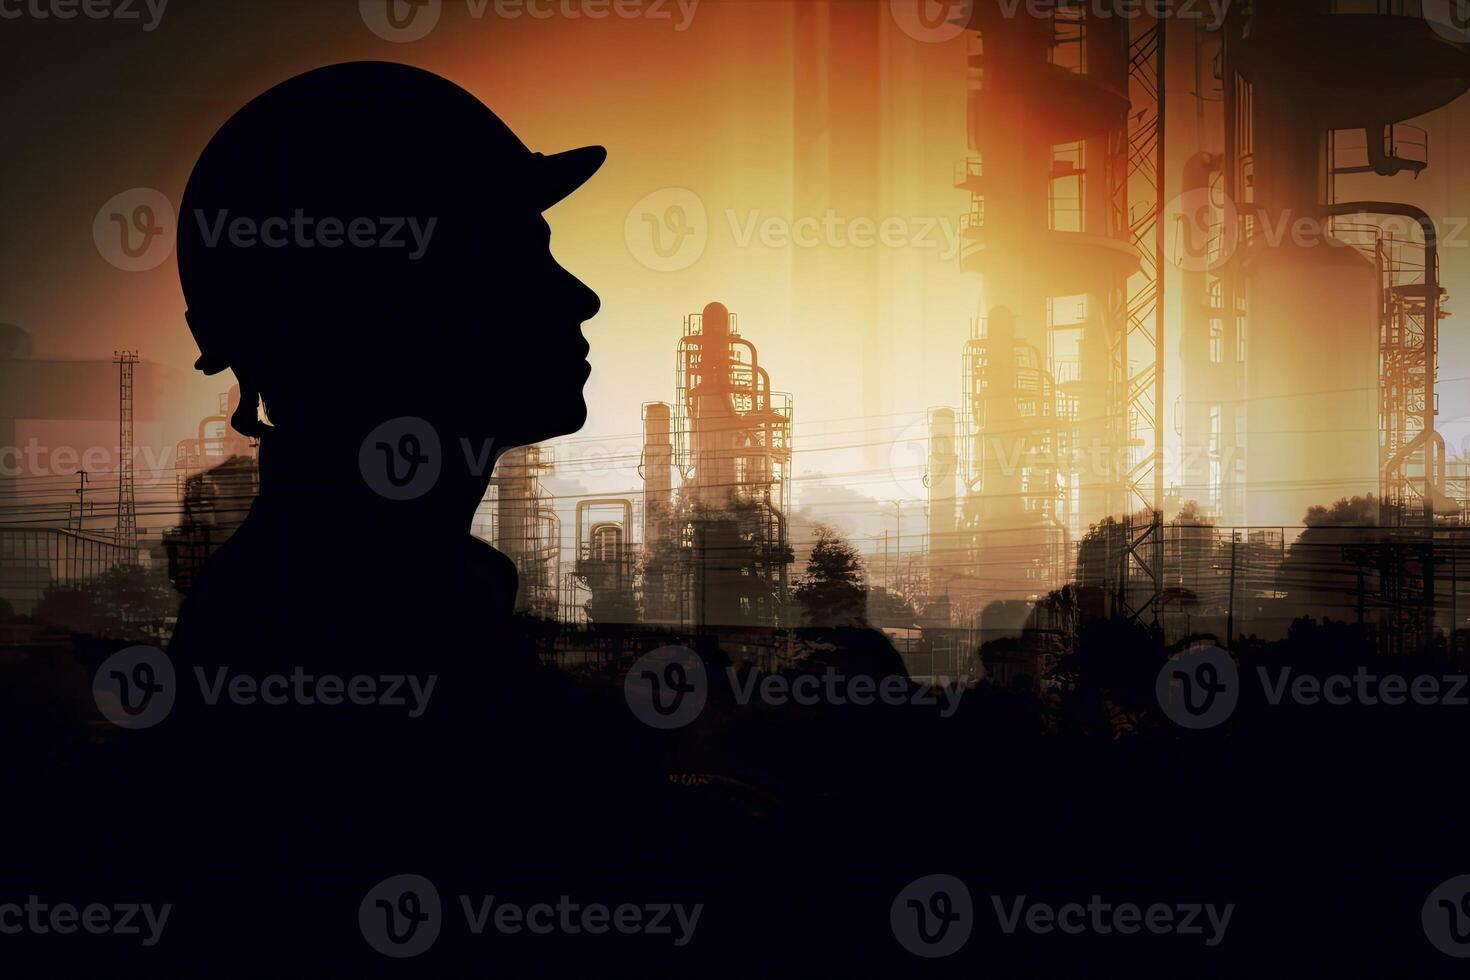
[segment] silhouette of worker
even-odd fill
[[[233,371],[243,395],[231,425],[260,439],[260,489],[242,526],[206,565],[182,609],[170,654],[180,678],[179,716],[168,724],[197,753],[227,753],[232,777],[218,804],[235,818],[256,807],[265,821],[287,797],[298,797],[294,820],[334,803],[376,814],[431,806],[458,814],[483,804],[502,817],[542,798],[543,784],[561,781],[576,714],[553,679],[514,638],[510,626],[517,574],[510,560],[470,534],[473,515],[487,492],[495,459],[507,449],[577,430],[586,420],[582,389],[591,371],[581,325],[599,310],[598,296],[554,260],[543,212],[586,181],[606,159],[600,145],[546,155],[532,152],[474,95],[429,71],[392,63],[357,61],[295,76],[258,96],[229,119],[203,150],[182,196],[177,264],[203,372]],[[277,675],[290,683],[254,692],[249,685]],[[341,835],[342,819],[332,819],[321,833]],[[377,794],[343,804],[336,793]],[[243,698],[229,687],[245,674]]]

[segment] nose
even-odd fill
[[[599,295],[577,277],[568,273],[572,283],[572,289],[574,296],[574,307],[578,321],[584,321],[592,318],[600,311],[601,303]]]

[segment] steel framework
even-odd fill
[[[114,352],[114,360],[119,366],[119,456],[118,465],[119,483],[115,539],[129,554],[135,554],[137,546],[136,510],[134,470],[134,368],[139,359],[137,350],[120,350]]]
[[[1126,209],[1129,238],[1142,261],[1127,298],[1127,333],[1117,358],[1127,373],[1125,440],[1130,449],[1130,465],[1125,478],[1129,499],[1125,532],[1126,551],[1119,598],[1123,613],[1133,620],[1150,613],[1156,623],[1163,589],[1164,407],[1165,255],[1165,62],[1167,32],[1165,19],[1137,17],[1132,23],[1129,45],[1129,117],[1126,170],[1121,203]],[[1135,502],[1151,518],[1141,527],[1134,522]],[[1144,598],[1134,606],[1132,582],[1139,582]]]

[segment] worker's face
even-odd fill
[[[473,418],[503,445],[529,443],[578,430],[587,419],[583,388],[591,372],[588,344],[581,325],[597,313],[601,303],[596,293],[558,263],[551,253],[551,229],[540,214],[505,215],[487,230],[495,238],[461,297],[462,307],[453,318],[463,331],[452,346],[459,348],[450,367]]]
[[[430,419],[443,440],[508,448],[576,431],[587,420],[583,389],[591,370],[581,324],[599,311],[598,296],[557,262],[550,251],[550,228],[539,213],[491,212],[467,205],[458,217],[438,220],[420,258],[409,262],[401,253],[354,255],[345,250],[304,252],[293,267],[305,284],[331,283],[327,298],[312,308],[283,303],[273,308],[283,338],[280,356],[262,356],[258,368],[271,412],[299,427],[329,428],[347,422],[367,430],[394,416]]]

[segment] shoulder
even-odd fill
[[[259,606],[254,597],[269,574],[264,556],[269,552],[247,521],[204,564],[192,588],[181,604],[170,650],[191,652],[217,649],[226,637],[243,640]]]

